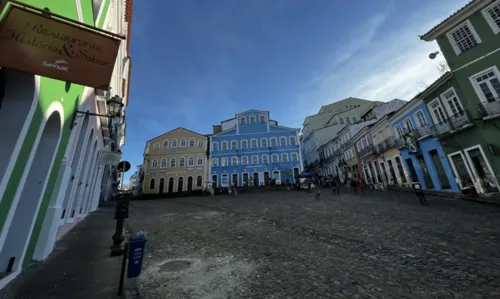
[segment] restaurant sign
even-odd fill
[[[7,11],[0,22],[0,66],[55,79],[106,90],[109,86],[120,43],[119,39],[103,33],[61,20],[55,16],[36,9],[21,7],[14,4],[7,7]]]

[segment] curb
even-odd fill
[[[496,202],[485,200],[481,200],[481,198],[466,197],[458,194],[443,195],[439,194],[424,192],[424,195],[434,197],[445,198],[449,199],[460,200],[470,202],[472,202],[499,207],[500,207],[500,202]],[[388,189],[388,191],[399,192],[411,193],[415,193],[416,192],[408,190]]]

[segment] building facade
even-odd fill
[[[194,190],[202,190],[207,179],[208,172],[207,153],[208,140],[206,135],[194,132],[180,127],[147,141],[144,156],[144,178],[142,182],[142,194],[167,194],[186,192],[190,192]]]
[[[230,185],[239,186],[260,186],[269,185],[274,178],[279,183],[294,183],[294,177],[302,171],[301,154],[299,142],[298,129],[279,126],[277,121],[271,120],[269,111],[249,110],[238,114],[233,118],[224,121],[219,125],[214,126],[214,133],[210,138],[210,181],[218,187],[226,188]]]
[[[441,143],[455,175],[459,186],[463,187],[466,181],[472,181],[478,193],[488,193],[499,192],[500,170],[500,142],[498,138],[500,121],[500,74],[499,70],[500,60],[500,24],[499,20],[500,0],[473,0],[421,37],[424,41],[436,41],[450,68],[450,72],[439,89],[425,97],[424,101],[431,113],[433,124],[431,132]]]
[[[104,197],[102,186],[117,172],[101,163],[101,156],[113,150],[118,151],[125,142],[125,113],[123,109],[128,103],[130,68],[129,43],[132,7],[132,0],[111,1],[107,0],[81,3],[77,1],[42,1],[20,0],[25,4],[31,5],[30,10],[18,3],[3,1],[1,20],[7,22],[12,13],[21,14],[34,19],[43,14],[58,13],[69,20],[49,18],[63,32],[72,32],[73,28],[99,28],[105,31],[90,30],[88,42],[112,36],[120,38],[119,47],[112,60],[106,62],[113,67],[108,89],[75,84],[72,80],[58,80],[39,75],[38,70],[20,72],[4,65],[5,61],[0,62],[0,124],[3,128],[0,161],[0,288],[4,287],[34,260],[43,260],[52,252],[55,242],[90,212],[96,209],[100,199]],[[68,76],[75,72],[83,72],[80,77],[88,80],[100,74],[92,73],[92,65],[87,70],[87,74],[77,67],[72,58],[64,57],[63,62],[69,65]],[[114,105],[112,122],[109,117],[112,106],[105,102],[112,98],[122,107]],[[28,30],[26,25],[23,32],[25,38],[32,38],[34,33]],[[3,47],[1,56],[8,52],[9,48]],[[29,55],[35,52],[31,50],[20,54]],[[38,41],[43,42],[45,37],[37,36]],[[49,41],[55,45],[62,41]],[[96,116],[87,113],[103,115]]]

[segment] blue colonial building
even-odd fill
[[[238,186],[260,186],[269,185],[272,179],[284,185],[287,181],[293,183],[294,177],[302,171],[302,161],[298,135],[299,129],[291,128],[278,125],[277,121],[269,119],[269,111],[249,110],[238,114],[233,118],[223,121],[218,125],[213,126],[213,134],[210,138],[210,166],[211,182],[220,187],[226,187],[231,184]]]
[[[415,98],[391,116],[390,120],[395,132],[396,144],[401,153],[403,159],[403,163],[411,182],[419,182],[423,189],[440,191],[459,192],[459,188],[457,184],[451,168],[441,145],[432,135],[431,129],[432,125],[432,121],[426,105],[420,99]]]

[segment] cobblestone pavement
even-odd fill
[[[147,231],[148,239],[144,272],[138,281],[142,298],[403,298],[500,298],[500,208],[461,201],[428,198],[429,206],[420,206],[414,194],[395,192],[377,193],[354,196],[346,194],[334,197],[325,189],[320,199],[302,191],[286,191],[243,194],[236,198],[225,195],[212,200],[207,197],[138,201],[132,203],[129,223],[133,229]]]

